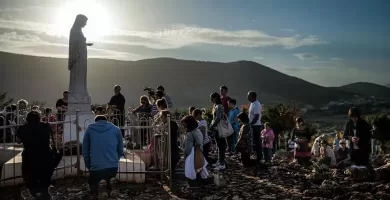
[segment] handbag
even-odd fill
[[[217,127],[218,132],[219,136],[219,137],[224,138],[228,137],[234,133],[234,131],[231,124],[228,119],[225,113],[222,118],[218,124]]]
[[[57,167],[62,159],[62,153],[58,151],[58,150],[55,144],[53,132],[51,132],[50,135],[51,135],[51,139],[52,143],[53,143],[51,148],[51,152],[53,159],[53,169],[57,168]]]
[[[202,170],[204,165],[204,157],[202,151],[199,144],[198,146],[195,141],[194,143],[194,167],[196,172],[198,172]]]

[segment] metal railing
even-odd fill
[[[117,123],[124,134],[124,153],[119,162],[118,172],[116,178],[117,181],[141,183],[149,179],[158,180],[168,184],[170,188],[172,184],[171,154],[170,123],[171,117],[168,115],[166,123],[154,123],[154,119],[131,114],[117,115],[112,114],[107,116],[112,123]],[[81,117],[81,113],[77,112],[72,115],[67,113],[59,114],[50,113],[42,116],[44,121],[48,122],[53,129],[55,144],[63,156],[52,177],[54,179],[59,179],[67,177],[76,177],[77,179],[88,176],[89,173],[85,166],[81,151],[82,141],[85,131],[89,125],[95,119]],[[1,124],[0,125],[0,167],[1,171],[0,182],[0,187],[9,186],[14,186],[23,183],[22,174],[21,170],[23,145],[17,143],[16,138],[17,129],[25,122],[27,111],[22,112],[16,111],[17,112],[3,113],[0,117]]]

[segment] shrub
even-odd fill
[[[206,120],[208,124],[210,124],[213,118],[212,109],[213,108],[202,108],[203,116],[205,120]]]
[[[299,116],[299,113],[297,109],[296,110],[294,106],[288,104],[278,103],[279,104],[267,106],[263,111],[262,118],[262,120],[261,118],[262,123],[269,122],[275,134],[278,134],[286,131],[290,132],[295,126],[295,117]]]
[[[6,108],[6,106],[11,104],[13,100],[12,98],[8,98],[7,95],[7,93],[5,92],[0,92],[0,110],[4,109],[5,106]]]
[[[366,117],[367,122],[375,126],[375,130],[373,132],[373,137],[380,142],[380,148],[382,153],[386,154],[388,149],[389,148],[387,143],[390,141],[390,120],[387,116],[386,114],[374,114]]]

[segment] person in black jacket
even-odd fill
[[[171,158],[170,163],[171,161],[172,172],[174,172],[179,161],[181,156],[180,155],[180,149],[178,145],[179,128],[177,124],[174,120],[170,120],[170,133],[168,133],[171,141]],[[164,124],[167,124],[168,122],[168,115],[172,115],[171,114],[168,110],[165,110],[161,111],[161,119]]]
[[[124,96],[122,95],[121,90],[121,86],[117,85],[115,85],[114,88],[114,93],[115,93],[111,98],[108,104],[108,108],[112,110],[114,115],[114,124],[120,127],[123,127],[125,124],[125,103],[126,101]],[[121,128],[122,135],[124,138],[125,134],[125,130]]]
[[[20,126],[17,130],[17,134],[16,134],[18,143],[23,143],[22,162],[22,176],[32,196],[36,197],[37,193],[41,193],[42,195],[41,199],[50,199],[50,196],[48,192],[48,189],[51,183],[51,178],[54,171],[54,164],[53,155],[51,150],[50,139],[52,132],[52,130],[49,124],[40,121],[41,119],[40,114],[36,111],[32,111],[27,114],[27,124]]]
[[[370,171],[373,175],[374,172],[369,159],[371,148],[370,141],[372,137],[371,130],[371,126],[368,122],[361,118],[361,113],[357,108],[353,107],[348,111],[348,117],[351,119],[346,123],[344,132],[343,137],[351,141],[351,160],[355,165],[366,166]]]

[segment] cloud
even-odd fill
[[[13,53],[20,53],[29,55],[44,56],[62,57],[64,58],[68,56],[68,45],[57,43],[53,43],[43,40],[39,37],[34,35],[28,34],[19,34],[15,32],[9,32],[0,34],[0,46],[2,51]],[[92,47],[88,49],[89,58],[99,57],[124,60],[128,60],[141,59],[138,55],[125,52],[115,51],[97,48]]]
[[[314,63],[325,64],[342,64],[344,61],[344,59],[339,57],[333,57],[328,60],[317,61]]]
[[[293,54],[293,55],[301,60],[305,60],[318,59],[319,57],[315,55],[308,53],[296,53],[298,54]]]
[[[262,60],[266,58],[263,57],[254,57],[255,60]]]
[[[7,32],[9,33],[4,33],[0,35],[0,41],[5,42],[9,41],[18,42],[36,43],[45,43],[40,38],[34,35],[27,34],[25,35],[19,35],[15,32]]]
[[[283,31],[292,33],[297,32],[293,29],[280,29]]]
[[[252,30],[247,30],[229,31],[225,30],[182,25],[180,26],[176,26],[169,29],[159,31],[151,32],[117,30],[111,34],[116,38],[114,39],[103,40],[103,42],[115,43],[116,42],[125,43],[131,45],[143,45],[150,48],[163,49],[173,49],[196,44],[210,44],[227,46],[248,47],[248,48],[255,47],[262,47],[279,46],[288,49],[304,46],[308,46],[326,44],[326,42],[321,40],[316,36],[311,36],[303,37],[298,35],[289,37],[282,37],[272,36],[260,31]]]
[[[112,29],[105,36],[100,38],[98,42],[103,43],[116,44],[135,45],[139,45],[155,49],[176,49],[187,46],[198,44],[207,44],[228,46],[245,47],[249,48],[256,47],[265,47],[278,46],[287,49],[291,49],[304,46],[327,44],[327,42],[322,40],[317,36],[303,36],[297,35],[286,37],[273,36],[257,30],[245,30],[231,31],[219,29],[205,28],[193,26],[181,25],[176,25],[164,30],[152,31],[135,31]],[[64,30],[56,25],[18,20],[4,20],[0,19],[0,28],[25,31],[29,31],[41,34],[43,33],[51,36],[66,37],[68,33],[58,32],[58,30]]]
[[[339,57],[332,57],[331,59],[330,57],[330,61],[338,62],[342,62],[345,60]]]
[[[30,21],[16,20],[8,20],[0,19],[0,28],[7,29],[16,30],[29,31],[37,33],[44,33],[48,35],[56,35],[55,29],[56,31],[56,26],[52,24],[48,24],[35,22]]]

